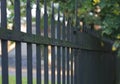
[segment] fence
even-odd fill
[[[2,56],[2,84],[8,84],[8,77],[9,79],[8,70],[8,45],[7,47],[8,40],[10,41],[14,41],[15,43],[15,49],[16,69],[16,84],[22,84],[22,78],[21,57],[22,57],[21,52],[21,42],[27,43],[27,84],[31,84],[33,83],[32,78],[33,80],[32,71],[32,44],[36,44],[36,58],[37,62],[36,63],[37,67],[36,68],[37,72],[37,76],[36,78],[37,84],[41,84],[41,45],[45,46],[44,47],[44,84],[48,84],[49,82],[48,75],[49,70],[48,65],[48,46],[51,46],[51,57],[52,61],[51,66],[51,84],[55,84],[57,81],[57,84],[65,84],[67,78],[67,84],[71,83],[72,84],[73,84],[74,76],[73,63],[74,65],[74,50],[78,48],[78,46],[73,43],[74,38],[73,37],[73,29],[70,24],[70,20],[68,20],[67,26],[65,23],[66,19],[63,15],[63,20],[61,23],[60,18],[60,11],[58,8],[58,17],[57,24],[55,23],[54,10],[54,5],[52,5],[51,27],[51,38],[48,38],[48,27],[51,25],[48,25],[48,18],[46,0],[44,3],[44,36],[41,36],[40,17],[41,19],[40,14],[40,7],[39,0],[37,0],[36,5],[36,35],[32,34],[32,25],[31,4],[30,0],[27,0],[26,13],[26,19],[27,29],[27,33],[21,32],[21,25],[20,6],[20,2],[19,0],[15,0],[14,3],[14,29],[12,30],[8,30],[7,27],[7,11],[6,13],[7,7],[6,0],[1,0],[1,25],[0,32]],[[57,75],[55,75],[55,70],[57,66]],[[55,51],[56,48],[54,47],[57,47],[57,55]],[[55,63],[57,59],[57,65],[56,67]],[[67,72],[67,75],[65,75],[65,72]],[[62,70],[62,74],[61,76],[61,72]],[[56,78],[57,76],[57,80],[56,82]]]
[[[8,40],[10,41],[14,41],[15,43],[15,48],[16,70],[16,84],[22,84],[22,73],[21,60],[22,62],[21,56],[22,58],[21,51],[21,42],[27,43],[27,84],[32,84],[33,82],[32,67],[32,44],[36,44],[36,61],[37,59],[36,66],[36,78],[37,84],[41,84],[42,82],[41,76],[42,76],[41,72],[42,68],[41,61],[41,44],[44,48],[44,84],[48,84],[50,83],[49,76],[48,71],[49,73],[48,60],[48,46],[51,46],[51,60],[52,58],[51,65],[51,84],[114,84],[114,74],[114,70],[115,60],[113,52],[109,50],[111,46],[112,45],[107,42],[103,42],[105,46],[101,46],[101,42],[102,40],[96,37],[89,34],[86,30],[82,32],[78,31],[74,31],[77,29],[71,25],[71,21],[70,18],[67,18],[63,16],[60,16],[60,8],[58,8],[58,17],[57,21],[55,20],[54,5],[52,5],[51,25],[48,25],[48,21],[47,4],[45,0],[44,5],[44,36],[41,36],[41,33],[42,29],[40,25],[41,21],[41,14],[39,0],[37,0],[36,5],[36,34],[32,34],[32,25],[31,4],[30,0],[27,0],[26,4],[26,23],[27,33],[21,32],[21,25],[20,6],[20,2],[19,0],[15,0],[14,3],[14,29],[12,30],[8,30],[7,27],[7,4],[6,0],[1,0],[1,24],[0,33],[2,56],[1,55],[2,61],[2,84],[8,84],[8,76],[9,78],[8,69],[8,51],[7,53],[8,48],[7,44]],[[48,37],[48,32],[50,26],[51,37]],[[64,20],[60,21],[60,17],[64,18],[62,19]],[[57,75],[55,75],[55,71],[57,71]]]
[[[79,33],[78,32],[77,37],[79,40],[77,40],[78,45],[77,43],[77,45],[81,46],[81,49],[78,50],[78,55],[74,55],[76,56],[75,59],[77,59],[75,64],[76,68],[76,69],[75,73],[79,74],[77,75],[75,84],[116,84],[116,53],[111,51],[112,46],[110,42],[106,41],[106,39],[104,40],[99,39],[101,38],[95,37],[98,35],[94,36],[91,36],[91,32],[90,35],[88,31],[88,33]]]

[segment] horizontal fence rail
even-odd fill
[[[15,31],[13,30],[9,30],[0,28],[0,37],[1,39],[14,41],[25,42],[36,44],[52,45],[55,46],[55,45],[58,46],[68,47],[77,48],[81,48],[75,44],[73,44],[73,43],[68,41],[55,39],[53,38],[48,38],[43,36],[30,34],[22,32]]]
[[[90,44],[92,43],[89,43],[85,44],[83,43],[88,41],[88,39],[94,39],[92,40],[96,41],[96,43],[100,42],[102,40],[102,42],[103,42],[109,47],[111,47],[110,44],[113,44],[113,40],[112,42],[108,40],[103,38],[103,39],[100,39],[96,37],[92,36],[91,36],[88,34],[84,33],[80,33],[76,34],[76,38],[77,37],[81,38],[78,43],[78,44],[65,40],[61,40],[53,38],[49,38],[39,35],[30,34],[22,32],[19,32],[14,30],[10,30],[2,28],[0,28],[0,38],[6,40],[16,41],[21,42],[26,42],[36,44],[42,44],[46,45],[61,46],[65,47],[84,49],[88,49],[89,51],[89,49],[93,50],[106,51],[111,51],[110,49],[112,48],[108,49],[104,48],[106,46],[101,47],[101,44],[100,43],[96,45],[99,45],[99,48],[98,46],[94,46],[94,49]],[[74,39],[73,41],[75,41]],[[79,43],[79,47],[78,45]],[[84,39],[85,38],[87,39]],[[94,42],[93,43],[94,45]]]

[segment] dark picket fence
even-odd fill
[[[16,45],[15,48],[16,69],[16,84],[22,84],[22,79],[21,56],[22,58],[21,51],[21,42],[23,42],[27,43],[27,84],[32,84],[33,81],[31,80],[33,79],[32,72],[32,44],[36,44],[36,57],[37,63],[36,61],[37,68],[36,66],[37,75],[36,80],[37,78],[37,84],[41,84],[41,45],[45,46],[44,47],[44,84],[48,84],[49,82],[48,75],[48,46],[51,46],[51,57],[52,61],[51,66],[52,67],[51,70],[52,74],[51,75],[52,80],[51,84],[55,84],[56,80],[55,78],[57,77],[57,83],[58,84],[65,84],[65,82],[73,84],[74,76],[73,63],[74,65],[74,50],[78,48],[78,46],[74,44],[73,31],[73,29],[70,24],[70,20],[68,20],[68,24],[66,26],[65,23],[66,19],[63,15],[63,20],[61,23],[60,18],[60,11],[58,8],[58,16],[57,25],[55,22],[54,7],[54,3],[52,6],[52,13],[51,20],[51,24],[52,25],[48,25],[48,18],[46,0],[44,3],[44,36],[41,36],[40,17],[41,19],[40,14],[41,12],[40,7],[39,0],[37,0],[36,5],[36,35],[33,35],[32,32],[32,25],[31,4],[30,0],[27,0],[26,5],[26,19],[27,29],[27,33],[24,33],[19,30],[21,30],[21,26],[20,5],[20,0],[15,0],[14,3],[14,29],[12,30],[8,30],[7,27],[7,11],[6,13],[7,7],[7,0],[1,0],[1,21],[0,36],[2,48],[1,47],[2,53],[2,84],[8,84],[8,76],[9,78],[8,71],[8,52],[7,48],[8,48],[7,44],[8,40],[10,41],[14,41]],[[49,27],[51,26],[51,34],[51,38],[48,38],[48,27]],[[55,53],[55,47],[57,47],[57,56]],[[57,76],[55,74],[55,68],[57,67]],[[55,64],[55,60],[57,60],[57,66]],[[65,73],[67,70],[67,75],[65,75]],[[61,69],[62,71],[62,76],[61,73]],[[68,63],[72,62],[71,63],[71,64]],[[70,74],[71,72],[71,76]]]
[[[2,53],[1,57],[2,63],[2,84],[9,84],[8,79],[9,76],[8,71],[8,44],[7,46],[8,41],[12,41],[15,42],[15,48],[16,70],[16,84],[22,84],[22,70],[21,63],[22,59],[21,48],[21,44],[22,42],[27,43],[27,84],[33,84],[33,78],[32,69],[33,71],[32,62],[32,44],[36,44],[36,78],[37,84],[41,84],[43,80],[41,78],[41,72],[42,68],[41,63],[41,45],[44,49],[43,57],[44,59],[44,84],[49,84],[50,82],[48,77],[49,77],[48,52],[48,46],[52,47],[51,48],[51,60],[52,58],[51,65],[51,84],[114,84],[115,77],[114,75],[115,71],[114,67],[115,63],[115,54],[110,50],[111,48],[111,44],[99,38],[95,32],[90,30],[85,27],[83,27],[83,32],[79,32],[77,28],[72,26],[71,23],[71,18],[66,18],[63,13],[63,16],[60,15],[60,9],[58,6],[58,17],[57,21],[55,20],[54,5],[53,3],[52,6],[51,24],[49,26],[48,22],[47,4],[46,0],[44,0],[44,29],[40,26],[41,24],[41,13],[39,0],[36,1],[36,34],[32,34],[32,21],[31,8],[31,4],[30,0],[27,0],[26,5],[26,23],[27,33],[21,32],[21,25],[20,4],[20,0],[15,0],[14,3],[14,28],[11,30],[7,29],[7,0],[1,0],[1,26],[0,31],[1,47]],[[42,31],[42,28],[44,31],[44,36],[41,35]],[[52,33],[50,37],[49,38],[48,33]],[[101,45],[101,40],[104,44],[104,46]],[[62,16],[63,20],[61,22],[60,19]],[[57,69],[57,75],[54,74]],[[48,32],[50,26],[50,31]]]

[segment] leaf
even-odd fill
[[[120,40],[119,42],[118,40],[114,42],[113,46],[113,50],[117,50],[120,46]]]
[[[112,32],[112,29],[108,28],[105,28],[102,33],[102,35],[106,34],[104,35],[108,35],[112,34],[113,30]]]
[[[105,1],[101,1],[99,4],[99,5],[101,9],[105,8],[107,4],[106,5]]]
[[[99,4],[100,2],[100,0],[93,0],[93,5]]]

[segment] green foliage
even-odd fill
[[[119,48],[120,46],[120,39],[119,41],[117,37],[119,36],[120,32],[120,20],[119,22],[120,16],[120,1],[118,0],[101,0],[100,4],[98,4],[101,8],[101,10],[100,15],[102,24],[101,24],[103,27],[103,35],[106,35],[110,37],[110,39],[114,39],[115,41],[114,45],[113,46],[114,48],[115,46],[115,48],[120,50]]]

